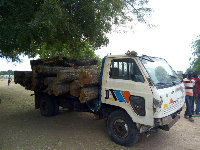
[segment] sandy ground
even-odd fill
[[[30,96],[33,92],[25,90],[23,86],[17,85],[12,82],[10,86],[7,85],[7,80],[0,79],[0,97],[1,101],[0,108],[0,150],[15,149],[23,150],[21,149],[38,150],[48,149],[85,150],[123,150],[127,149],[134,150],[138,149],[151,150],[200,150],[200,117],[194,117],[195,121],[193,123],[182,117],[185,110],[182,111],[180,120],[172,127],[170,131],[164,131],[160,130],[155,133],[141,135],[139,142],[131,147],[124,147],[117,144],[110,140],[108,136],[106,127],[103,119],[99,120],[89,113],[71,112],[67,110],[61,110],[58,116],[50,117],[44,117],[40,115],[40,111],[34,109],[34,96]]]

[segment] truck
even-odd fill
[[[158,129],[169,131],[172,126],[179,120],[181,111],[184,105],[185,99],[185,89],[183,84],[175,72],[165,59],[161,58],[148,56],[146,55],[138,56],[136,52],[132,52],[128,51],[126,54],[120,55],[111,55],[103,58],[102,63],[101,70],[98,77],[98,88],[94,88],[98,92],[98,97],[84,102],[80,102],[80,97],[73,96],[69,93],[62,95],[51,94],[37,88],[34,89],[35,101],[35,108],[40,110],[42,115],[47,117],[57,115],[59,111],[59,107],[67,108],[76,111],[93,113],[100,118],[104,118],[106,122],[106,126],[108,131],[108,134],[113,141],[123,146],[131,146],[137,142],[141,133],[145,133],[151,131],[155,131]]]

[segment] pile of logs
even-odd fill
[[[28,90],[43,92],[47,93],[49,95],[61,96],[67,94],[69,94],[78,98],[79,98],[80,102],[84,103],[90,100],[97,99],[98,97],[99,88],[100,70],[97,64],[97,59],[87,59],[83,60],[71,59],[61,56],[56,57],[47,59],[31,60],[30,62],[32,71],[14,71],[14,82],[20,84]]]

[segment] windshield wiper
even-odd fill
[[[168,75],[171,77],[177,79],[177,77],[173,75]]]
[[[160,83],[156,83],[155,85],[166,85],[168,83],[158,82]]]

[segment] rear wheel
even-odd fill
[[[40,107],[41,115],[44,116],[49,117],[53,115],[54,115],[54,111],[55,107],[54,109],[54,103],[52,99],[45,97],[43,97],[40,102]]]
[[[108,118],[107,124],[108,132],[109,136],[113,139],[112,140],[121,145],[126,146],[130,146],[134,144],[138,141],[140,135],[135,123],[134,123],[130,117],[125,111],[120,109],[121,110],[117,110],[113,112],[112,112]]]

